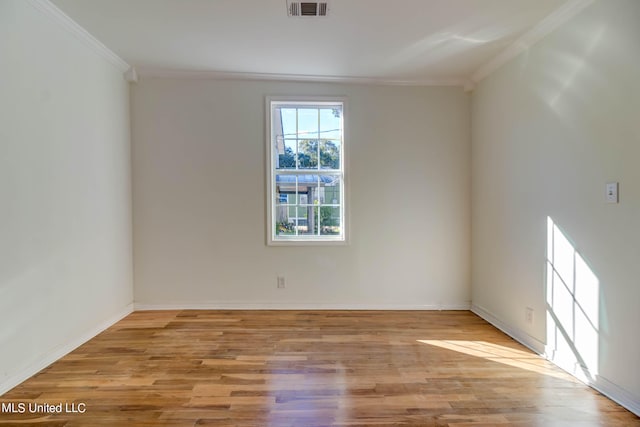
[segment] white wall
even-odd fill
[[[0,0],[0,350],[0,394],[62,353],[96,328],[123,312],[132,301],[131,209],[128,86],[120,71],[30,2]]]
[[[640,225],[640,119],[640,51],[637,44],[640,39],[640,3],[636,0],[608,0],[594,3],[565,25],[481,83],[472,96],[472,257],[473,303],[534,346],[547,341],[547,328],[555,325],[546,321],[545,272],[547,217],[552,219],[598,278],[597,315],[593,322],[598,329],[596,347],[598,362],[588,373],[595,385],[640,412],[640,341],[638,337],[640,289]],[[605,182],[620,181],[620,204],[605,204]],[[573,357],[569,348],[555,348],[556,342],[545,342],[551,357]],[[526,306],[534,308],[534,321],[531,326],[525,320]],[[577,292],[582,292],[580,280],[575,280]],[[575,351],[581,353],[581,344],[577,342]]]
[[[143,79],[132,88],[133,147],[135,302],[141,307],[351,307],[404,308],[469,307],[470,181],[469,96],[459,88],[426,88],[217,80]],[[342,95],[348,97],[348,168],[351,238],[350,245],[341,247],[266,247],[265,242],[265,95]],[[287,289],[276,289],[276,275],[285,274]]]

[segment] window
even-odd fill
[[[268,195],[267,199],[268,229],[268,244],[338,243],[346,241],[345,224],[344,125],[344,101],[340,99],[283,99],[267,98],[267,163]]]

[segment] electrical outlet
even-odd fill
[[[533,324],[534,316],[534,310],[531,308],[530,307],[526,307],[525,312],[525,319],[526,323],[531,325]]]
[[[285,284],[285,277],[283,276],[278,276],[277,279],[277,288],[282,289],[283,289],[286,287]]]
[[[618,198],[618,182],[612,182],[606,184],[606,199],[607,203],[618,203],[619,199]]]

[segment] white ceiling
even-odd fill
[[[164,71],[244,73],[352,78],[411,83],[467,81],[477,69],[489,61],[546,17],[560,8],[565,0],[329,0],[329,16],[322,18],[289,18],[286,12],[286,0],[51,0],[63,11],[95,37],[143,74]]]

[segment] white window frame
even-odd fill
[[[348,194],[346,167],[347,154],[346,153],[348,145],[346,131],[347,124],[346,97],[292,96],[284,97],[266,96],[266,190],[267,196],[266,222],[267,246],[302,246],[343,245],[348,244],[348,235],[349,227],[347,210],[348,204],[347,198]],[[276,199],[277,195],[276,186],[276,172],[290,174],[310,174],[309,170],[276,170],[275,134],[272,124],[272,109],[274,105],[284,106],[288,105],[298,108],[306,106],[311,107],[333,106],[340,105],[342,110],[341,118],[342,124],[342,131],[340,149],[340,168],[338,172],[331,169],[331,173],[340,174],[340,179],[340,235],[311,235],[277,236],[276,231]],[[323,173],[320,168],[319,173]]]

